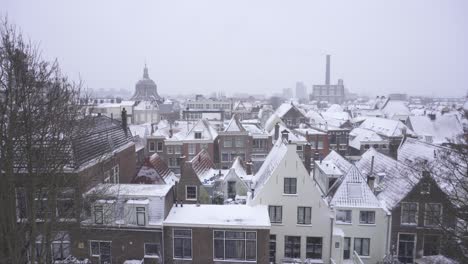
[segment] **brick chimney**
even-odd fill
[[[367,183],[371,190],[372,191],[374,192],[375,182],[375,177],[373,172],[374,162],[374,156],[372,156],[371,161],[371,166],[370,171],[367,177]]]
[[[128,125],[127,122],[127,112],[125,108],[124,107],[121,113],[122,124],[122,128],[124,131],[127,136]]]
[[[253,174],[252,172],[252,168],[253,164],[251,160],[250,160],[246,162],[246,171],[247,175],[251,175]]]
[[[274,129],[274,139],[275,141],[278,140],[279,134],[279,125],[280,124],[276,123]]]

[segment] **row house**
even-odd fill
[[[253,143],[252,137],[248,131],[242,125],[236,115],[234,115],[224,130],[224,131],[218,133],[217,143],[219,150],[219,156],[216,160],[220,165],[220,167],[225,169],[229,167],[236,158],[239,157],[243,160],[251,160],[251,151]]]
[[[181,204],[174,206],[163,223],[164,229],[164,263],[168,264],[177,263],[250,263],[269,264],[268,253],[268,246],[270,235],[270,222],[266,206],[227,205],[187,204]]]
[[[331,238],[333,222],[332,212],[329,208],[327,200],[323,198],[323,194],[314,182],[303,162],[297,153],[297,146],[286,139],[277,141],[260,169],[255,175],[253,180],[254,184],[251,194],[248,199],[248,204],[253,206],[260,205],[268,206],[271,225],[269,249],[269,263],[291,263],[295,261],[307,261],[311,263],[330,263],[332,244]]]
[[[191,160],[182,163],[181,174],[180,180],[177,185],[177,200],[186,203],[201,203],[206,204],[215,203],[219,204],[226,203],[245,203],[248,191],[252,182],[251,164],[247,164],[245,169],[239,156],[229,169],[216,169],[207,152],[203,150]]]
[[[269,152],[272,146],[272,138],[265,129],[263,129],[259,123],[252,123],[242,122],[242,126],[249,134],[252,138],[252,143],[246,147],[251,148],[251,152],[250,159],[245,160],[251,160],[255,168],[259,168],[265,159]]]
[[[355,166],[352,166],[339,182],[332,187],[329,193],[330,204],[334,211],[335,217],[333,238],[335,246],[332,257],[337,264],[346,262],[347,260],[359,258],[365,263],[378,263],[382,261],[389,251],[391,215],[376,197],[373,191],[373,176],[363,176]]]
[[[354,156],[361,156],[365,152],[372,147],[380,152],[384,154],[389,155],[389,140],[382,137],[375,132],[371,130],[360,128],[354,128],[349,135],[349,155]]]
[[[39,179],[40,185],[32,184],[33,180],[25,170],[21,161],[17,165],[17,174],[13,196],[17,205],[10,207],[16,210],[10,213],[16,217],[19,225],[26,223],[31,220],[37,222],[36,252],[29,252],[29,258],[34,254],[37,260],[51,254],[53,261],[60,261],[72,256],[71,244],[76,240],[76,235],[73,231],[79,229],[79,223],[82,212],[82,194],[97,184],[104,183],[129,183],[133,178],[136,168],[135,146],[129,129],[119,121],[103,116],[84,117],[78,124],[79,132],[71,143],[69,156],[54,157],[59,160],[65,158],[66,163],[62,169],[54,169],[54,176],[46,172],[47,181]],[[47,233],[50,228],[53,239],[49,238]],[[51,248],[41,246],[50,244]],[[33,193],[32,199],[28,194]]]
[[[442,254],[450,256],[456,254],[452,252],[451,241],[443,234],[442,228],[455,228],[455,206],[449,201],[449,189],[439,187],[444,183],[434,176],[414,165],[410,167],[399,161],[393,159],[371,148],[362,157],[356,164],[359,170],[375,175],[375,192],[379,200],[384,203],[392,218],[391,223],[391,253],[397,256],[401,263],[413,263],[418,259],[426,256]]]
[[[167,216],[172,207],[174,197],[172,185],[164,184],[101,184],[90,190],[86,195],[90,205],[88,218],[81,222],[81,228],[73,244],[73,251],[75,256],[88,259],[95,263],[123,263],[128,260],[136,260],[146,263],[163,263],[163,221]]]
[[[179,178],[168,166],[166,162],[155,152],[154,154],[146,158],[142,166],[139,168],[137,173],[131,183],[154,184],[169,184],[174,185],[178,182]]]
[[[298,128],[300,124],[302,124],[306,123],[308,119],[304,111],[296,106],[292,103],[284,103],[278,107],[275,112],[274,115],[281,119],[286,126],[291,129]]]
[[[180,167],[180,158],[184,157],[189,160],[202,150],[205,150],[209,153],[211,160],[215,160],[215,143],[219,134],[214,127],[212,127],[208,120],[202,119],[195,122],[191,122],[177,121],[173,124],[166,121],[159,122],[151,136],[148,136],[147,142],[149,155],[156,153],[162,157],[167,163],[170,169],[174,170],[177,173]]]
[[[388,152],[391,157],[396,158],[398,149],[399,146],[405,136],[414,134],[415,133],[411,130],[404,124],[401,121],[382,118],[372,117],[366,119],[359,127],[359,128],[373,131],[383,138],[384,140],[388,141]]]

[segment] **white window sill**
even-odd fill
[[[293,194],[289,194],[283,193],[283,196],[298,196],[298,194],[297,193]]]
[[[313,225],[311,224],[296,224],[296,226],[301,227],[310,227]]]
[[[187,198],[184,200],[189,201],[197,201],[197,199],[191,199]]]
[[[173,260],[179,260],[188,261],[192,261],[192,258],[173,258]]]
[[[219,259],[213,258],[213,261],[220,262],[224,262],[233,263],[237,262],[242,263],[257,263],[257,261],[255,260],[245,260],[229,259]]]
[[[272,226],[284,226],[284,224],[282,223],[271,223]]]
[[[341,225],[352,225],[352,222],[336,222],[336,224]]]
[[[415,223],[401,223],[401,226],[406,226],[415,227],[418,225]]]
[[[147,258],[158,259],[161,258],[157,255],[144,255],[144,258]]]
[[[359,226],[376,226],[375,222],[374,224],[370,224],[360,223]]]

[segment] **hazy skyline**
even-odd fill
[[[468,83],[468,1],[332,1],[205,1],[196,0],[186,1],[43,1],[0,0],[0,15],[7,14],[10,22],[15,24],[35,43],[39,43],[46,59],[58,58],[64,72],[76,80],[80,75],[88,88],[125,89],[133,91],[135,83],[142,76],[144,63],[148,65],[150,77],[157,83],[160,94],[225,92],[229,94],[236,92],[247,92],[255,94],[280,92],[284,88],[294,88],[296,81],[303,81],[311,92],[311,85],[325,82],[325,54],[332,54],[332,83],[336,83],[338,78],[344,79],[345,87],[352,92],[371,95],[399,92],[439,96],[463,96],[467,93]]]

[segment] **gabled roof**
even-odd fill
[[[432,162],[437,156],[439,151],[446,148],[432,144],[413,138],[406,138],[400,145],[398,149],[397,160],[410,166],[411,166],[417,163],[422,162]]]
[[[385,206],[388,210],[392,210],[413,188],[419,181],[419,176],[417,171],[396,160],[381,153],[372,148],[371,148],[363,154],[361,158],[356,164],[356,166],[360,172],[366,175],[371,172],[371,166],[373,175],[376,177],[376,184],[377,198],[385,204]],[[374,163],[372,167],[372,157],[374,157]]]
[[[385,140],[375,132],[371,130],[360,128],[355,128],[350,132],[349,136],[354,137],[353,139],[349,141],[349,146],[359,150],[361,147],[361,142],[379,142]]]
[[[253,180],[255,188],[255,192],[258,193],[258,190],[262,188],[264,184],[271,175],[276,169],[281,161],[286,155],[288,148],[282,140],[277,140],[270,151],[262,165],[255,175]]]
[[[443,115],[436,116],[435,120],[432,121],[428,116],[412,116],[408,117],[412,128],[415,134],[423,138],[426,136],[432,136],[432,142],[436,144],[447,143],[449,138],[451,140],[457,136],[464,133],[463,126],[459,119],[457,115],[445,114]]]
[[[215,166],[210,157],[209,153],[203,148],[196,156],[189,161],[190,165],[202,184],[206,184],[211,185],[216,179],[220,177],[221,170],[215,170]]]
[[[294,104],[290,103],[283,103],[276,109],[275,114],[277,114],[278,117],[283,118],[284,115],[288,113],[291,109],[293,109],[297,111],[302,115],[305,117],[306,115],[303,110],[295,106]]]
[[[409,115],[411,114],[409,109],[407,106],[407,102],[399,100],[392,100],[389,98],[383,105],[380,109],[386,116],[390,118],[396,115]]]
[[[290,140],[292,142],[300,142],[304,143],[308,141],[307,140],[303,134],[302,136],[302,133],[297,132],[294,130],[288,128],[282,124],[280,124],[279,126],[279,130],[280,136],[279,134],[279,139],[281,139],[281,133],[284,131],[288,132],[288,140]],[[274,130],[270,131],[270,136],[274,137]]]
[[[195,133],[198,132],[202,132],[202,136],[201,140],[214,140],[218,135],[216,129],[212,127],[208,120],[204,119],[201,119],[189,130],[187,134],[183,139],[186,140],[195,140]]]
[[[333,164],[339,168],[342,172],[347,172],[352,166],[352,164],[334,150],[331,150],[329,154],[322,160],[324,161],[333,162]]]
[[[411,134],[415,133],[400,121],[382,118],[375,117],[371,117],[366,119],[360,126],[360,128],[365,129],[371,130],[375,132],[380,135],[388,137],[402,137],[405,131],[407,134]]]
[[[368,186],[367,181],[355,166],[352,166],[350,170],[345,174],[343,181],[338,188],[331,201],[331,206],[344,207],[376,208],[381,207],[379,202],[372,191]]]
[[[149,159],[146,159],[142,166],[141,167],[138,171],[136,176],[132,182],[135,183],[157,184],[165,184],[163,177],[156,169],[150,161]]]
[[[238,119],[236,115],[233,115],[230,121],[224,131],[225,132],[244,132],[246,131],[242,124],[241,123]]]

